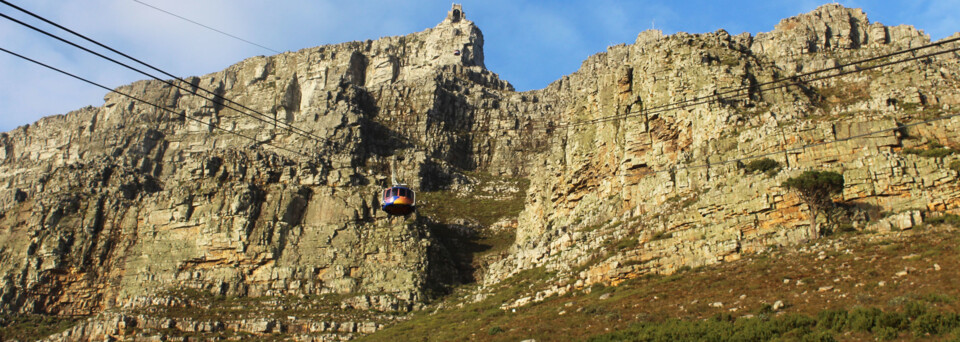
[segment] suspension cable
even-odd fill
[[[0,47],[0,51],[7,53],[51,70],[106,90],[129,98],[169,113],[177,115],[184,119],[194,121],[208,126],[213,129],[217,129],[252,141],[257,145],[263,144],[308,158],[312,158],[310,155],[284,147],[275,145],[268,142],[260,141],[252,137],[230,130],[224,128],[211,122],[205,122],[201,120],[187,116],[185,113],[179,113],[168,108],[145,100],[118,90],[112,89],[103,85],[60,69],[50,65]]]

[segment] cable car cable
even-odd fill
[[[807,80],[799,81],[795,81],[791,83],[765,88],[757,89],[760,91],[766,91],[797,85],[808,82],[812,82],[870,70],[901,63],[932,57],[943,54],[960,51],[959,47],[946,50],[912,57],[901,60],[887,62],[854,70],[844,71],[834,75],[827,75]],[[611,116],[585,123],[574,125],[570,125],[570,127],[575,127],[583,125],[613,121],[639,116],[641,114],[647,115],[664,113],[670,111],[676,110],[717,101],[717,99],[708,99],[706,97],[698,102],[689,103],[679,106],[668,108],[663,108],[664,106],[656,107],[661,109],[649,111],[632,112],[618,115],[619,116]],[[732,96],[738,97],[746,94]]]
[[[278,51],[254,42],[248,40],[234,35],[209,26],[174,13],[168,11],[144,2],[137,0],[131,0],[140,4],[158,11],[165,13],[169,15],[205,28],[235,39],[261,48],[278,54],[283,52]]]
[[[713,102],[704,100],[714,98],[720,99],[723,95],[734,93],[734,95],[726,98],[735,98],[749,94],[740,94],[741,91],[760,87],[759,91],[776,89],[784,86],[761,88],[765,86],[778,83],[792,82],[786,86],[800,84],[799,79],[810,76],[861,64],[907,53],[914,52],[955,42],[960,41],[960,37],[946,39],[920,46],[853,61],[831,67],[775,79],[757,84],[744,86],[737,88],[722,91],[718,93],[665,104],[637,111],[586,120],[570,122],[558,122],[542,120],[529,120],[524,123],[546,123],[549,127],[544,127],[485,129],[471,130],[470,133],[481,132],[534,130],[551,130],[617,120],[638,116],[642,114],[648,114],[654,110],[661,110],[660,112]],[[811,82],[882,67],[956,51],[955,49],[943,52],[911,57],[906,59],[884,63],[880,65],[868,66],[859,69],[844,71],[838,74],[825,76],[803,81],[804,82]],[[440,120],[446,119],[433,116],[427,112],[427,116]]]
[[[197,94],[196,90],[187,89],[133,67],[69,41],[63,38],[1,13],[0,16],[48,36],[129,69],[200,97],[265,123],[276,125],[288,131],[311,139],[318,142],[333,142],[332,140],[321,137],[265,114],[238,103],[214,92],[198,86],[196,88],[214,96],[211,98]],[[5,0],[0,0],[0,2],[45,22],[122,56],[179,81],[185,83],[190,83],[181,78],[94,40],[31,12],[11,4]],[[224,100],[261,116],[262,118],[246,113],[223,103]],[[216,98],[222,99],[218,104]]]
[[[877,56],[832,67],[802,74],[761,83],[760,86],[778,83],[824,72],[832,70],[838,70],[848,66],[854,65],[876,60],[887,57],[937,46],[959,40],[960,38],[953,38],[922,46],[883,55]],[[656,107],[654,108],[661,108],[671,106],[676,106],[673,108],[666,108],[660,111],[674,110],[711,102],[689,102],[709,98],[719,98],[720,95],[733,92],[739,93],[734,96],[740,96],[739,91],[759,86],[757,85],[751,85],[703,97],[686,100],[679,102]],[[907,59],[889,62],[860,69],[847,71],[834,75],[829,75],[805,81],[810,82],[873,69],[898,63],[930,57],[941,54],[957,51],[959,49],[953,49],[945,51],[913,57]],[[553,129],[568,126],[572,126],[616,120],[624,119],[635,116],[634,114],[652,114],[648,111],[640,111],[577,122],[562,124],[558,124],[555,126],[547,129]],[[142,73],[143,72],[76,45],[46,32],[35,28],[5,15],[1,14],[4,17],[27,26],[68,43],[72,45]],[[783,86],[778,86],[759,90],[770,90],[785,87]],[[4,0],[0,0],[3,3],[19,9],[19,8],[10,4]],[[496,129],[500,131],[513,130],[521,130],[519,129]],[[53,23],[51,23],[72,33],[77,34]],[[756,156],[742,158],[744,159],[759,158]],[[677,105],[685,103],[689,104],[677,107]],[[493,128],[484,131],[496,131]],[[795,80],[793,84],[800,84]],[[124,56],[132,59],[134,58],[124,55]],[[528,130],[535,128],[524,128]],[[155,78],[153,75],[147,75]],[[784,86],[792,85],[791,83]],[[782,153],[785,151],[775,152]],[[77,35],[87,39],[81,35]],[[433,118],[442,119],[437,117]]]
[[[655,107],[647,110],[657,109],[691,102],[695,102],[707,98],[719,97],[724,94],[733,93],[738,93],[743,90],[749,90],[750,88],[787,81],[832,70],[838,70],[845,67],[868,62],[888,57],[941,45],[959,40],[960,38],[951,38],[926,45],[898,51],[843,64],[832,67],[809,72],[784,78],[777,79],[755,85],[751,85],[725,91],[712,95],[685,100],[678,102]],[[575,122],[559,123],[554,123],[550,126],[543,129],[548,131],[563,127],[584,125],[594,123],[624,119],[635,116],[629,114],[648,114],[640,111]],[[74,34],[85,39],[161,72],[169,76],[185,81],[117,51],[102,44],[63,27],[28,11],[11,4],[5,0],[0,0],[1,2]],[[483,132],[517,130],[536,130],[536,126],[530,128],[470,130],[473,132]],[[281,121],[270,118],[275,125]],[[257,112],[259,114],[269,118],[267,115]],[[692,105],[707,103],[699,102]],[[244,106],[247,110],[253,110]],[[205,89],[209,93],[213,93]],[[141,2],[136,0],[132,1]]]
[[[746,160],[761,158],[776,155],[805,150],[807,148],[823,146],[870,136],[885,132],[899,130],[905,128],[934,122],[949,119],[960,116],[960,112],[936,118],[905,124],[901,124],[894,128],[878,130],[843,138],[827,141],[815,143],[805,144],[798,147],[787,148],[783,148],[777,151],[725,160],[711,163],[678,167],[674,166],[666,170],[658,170],[635,172],[642,174],[650,174],[668,172],[674,172],[678,170],[705,168],[732,163],[742,162]],[[960,48],[954,48],[948,50],[912,57],[906,59],[888,62],[883,65],[876,65],[860,70],[854,70],[845,72],[838,75],[832,75],[822,76],[814,80],[819,80],[851,73],[858,72],[909,61],[921,59],[952,52],[960,51]]]
[[[177,80],[190,84],[181,78],[151,65],[103,44],[63,26],[49,20],[29,11],[12,4],[5,0],[0,0],[0,2],[54,26],[122,56]],[[266,118],[273,124],[279,126],[287,125],[285,127],[288,131],[295,130],[313,137],[316,139],[328,140],[278,120],[272,117],[233,101],[216,93],[201,87],[195,87],[213,96],[230,102]],[[9,17],[0,13],[4,17],[40,32],[103,58],[124,66],[147,76],[161,81],[170,84],[170,83],[121,63],[76,45],[49,33]],[[226,105],[221,102],[219,104],[238,112],[243,113],[235,108]],[[183,89],[196,95],[196,91]],[[216,101],[206,97],[200,96],[216,103]]]
[[[680,170],[703,168],[709,168],[712,166],[722,165],[732,163],[741,162],[747,160],[765,157],[793,152],[802,151],[807,148],[830,145],[836,143],[867,137],[881,133],[900,130],[904,128],[927,124],[938,121],[960,117],[960,112],[922,121],[902,124],[892,128],[878,130],[838,139],[807,144],[796,147],[784,148],[777,151],[725,160],[713,163],[683,166],[674,166],[664,170],[656,170],[635,172],[631,173],[645,175],[660,173],[673,172]]]
[[[205,122],[201,120],[187,116],[185,113],[179,113],[163,106],[144,100],[132,95],[116,90],[74,74],[68,72],[50,65],[0,47],[0,51],[2,51],[25,60],[84,82],[106,90],[109,92],[116,93],[164,111],[178,115],[183,118],[203,124],[252,141],[258,145],[262,144],[270,146],[311,159],[313,157],[307,154],[287,148],[264,142],[259,141],[252,137],[230,130],[224,128],[212,123]]]
[[[721,97],[721,95],[733,92],[739,94],[740,91],[772,84],[794,80],[809,76],[833,70],[840,70],[845,67],[875,61],[879,59],[938,46],[953,42],[960,41],[960,37],[945,40],[923,46],[886,54],[844,64],[833,67],[817,70],[793,76],[781,78],[755,85],[744,86],[716,94],[676,102],[647,109],[648,110],[654,110],[670,106],[675,106],[689,102],[700,101],[707,98]],[[810,82],[844,75],[856,72],[860,72],[875,69],[879,67],[886,66],[955,51],[955,49],[937,53],[912,57],[902,60],[895,61],[848,71],[842,71],[835,75],[823,76],[809,80],[803,82]],[[630,117],[625,115],[643,113],[643,111],[638,111],[587,120],[579,122],[568,123],[567,125],[575,126],[610,121]],[[766,88],[766,90],[775,89],[780,87]],[[699,102],[698,104],[702,104],[705,102]]]

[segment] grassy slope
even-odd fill
[[[415,314],[412,319],[381,331],[362,340],[377,341],[399,340],[422,341],[476,340],[481,341],[514,341],[533,338],[539,341],[565,341],[594,337],[617,340],[624,336],[601,336],[616,331],[628,332],[625,336],[635,336],[651,324],[660,326],[672,319],[681,319],[681,325],[714,317],[720,318],[717,322],[732,327],[735,319],[754,316],[757,323],[743,320],[740,324],[760,324],[770,319],[782,319],[785,315],[798,314],[814,321],[839,309],[876,308],[888,313],[903,312],[911,307],[922,307],[929,313],[958,313],[960,309],[960,231],[948,225],[884,235],[871,234],[835,236],[823,239],[814,244],[757,255],[711,268],[688,270],[666,277],[646,277],[628,281],[616,287],[594,287],[519,308],[514,312],[500,311],[499,306],[506,301],[534,291],[548,282],[549,275],[536,270],[526,272],[499,286],[489,298],[476,303],[465,303],[467,288],[436,306]],[[831,330],[814,323],[809,337],[831,337],[842,340],[874,340],[876,333],[836,327]],[[908,323],[903,330],[881,332],[886,337],[912,338],[914,333]],[[780,299],[786,304],[785,308],[772,312],[771,305]],[[949,330],[939,337],[960,338],[960,331]],[[787,334],[787,339],[799,337]]]
[[[64,331],[83,319],[85,317],[63,317],[43,315],[16,315],[14,316],[0,316],[0,341],[11,341],[15,340],[24,341],[34,341],[50,335]]]

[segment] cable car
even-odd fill
[[[415,192],[403,184],[395,185],[383,191],[382,204],[382,210],[391,215],[396,216],[403,216],[408,215],[416,210]]]

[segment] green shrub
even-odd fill
[[[938,293],[927,293],[916,297],[929,303],[939,303],[941,304],[952,303],[956,301],[956,298],[948,294]],[[960,216],[954,215],[960,222]]]
[[[922,152],[919,154],[921,157],[932,158],[942,158],[952,154],[955,152],[953,149],[947,148],[932,148]]]
[[[638,239],[629,237],[619,241],[616,246],[617,251],[618,250],[622,250],[635,248],[639,243]]]
[[[810,317],[805,315],[795,314],[788,314],[778,319],[780,324],[783,326],[789,331],[797,330],[798,329],[807,331],[816,325],[817,321]]]
[[[672,233],[664,231],[659,231],[655,233],[654,233],[652,237],[651,236],[650,241],[654,241],[659,240],[670,238],[672,237]]]
[[[711,317],[711,320],[719,322],[733,322],[734,318],[731,314],[727,313],[717,313]]]
[[[841,233],[846,233],[858,231],[857,230],[851,223],[842,223],[842,224],[837,225],[836,232]]]
[[[927,334],[936,335],[952,331],[954,329],[960,327],[960,317],[955,313],[927,312],[919,316],[911,322],[911,329],[916,337],[921,337]]]
[[[914,148],[906,148],[901,152],[908,154],[918,155],[924,152],[925,151],[924,149]]]
[[[909,321],[904,313],[894,312],[888,312],[876,318],[875,329],[876,330],[889,328],[898,331],[904,330],[909,326]]]
[[[948,147],[945,147],[941,144],[934,142],[928,144],[926,149],[914,148],[907,148],[903,149],[903,153],[916,155],[927,158],[942,158],[954,154],[956,151]]]
[[[884,341],[893,340],[899,337],[899,331],[896,329],[888,327],[879,327],[875,332],[877,338]]]
[[[856,308],[848,314],[846,325],[845,323],[847,329],[860,332],[868,332],[872,330],[878,317],[882,316],[882,312],[877,308],[865,309],[867,308]]]
[[[944,214],[944,215],[933,217],[924,218],[924,222],[931,225],[938,224],[946,224],[951,225],[956,227],[960,227],[960,215],[952,214]]]
[[[807,342],[835,342],[836,340],[833,335],[828,332],[819,332],[815,333],[812,333],[808,335],[805,335],[802,341]]]
[[[16,340],[27,341],[31,341],[40,340],[48,336],[68,329],[85,318],[80,316],[70,317],[53,316],[32,314],[25,314],[21,315],[0,315],[0,341]]]
[[[493,326],[488,330],[488,334],[491,335],[495,335],[504,332],[504,331],[501,327],[497,326]]]
[[[780,168],[780,164],[776,161],[769,158],[763,158],[761,159],[757,159],[750,162],[745,165],[744,168],[747,172],[755,173],[753,172],[763,172],[771,176],[776,174]]]
[[[820,312],[818,315],[816,328],[828,330],[841,330],[847,321],[848,312],[845,310],[826,310]]]
[[[904,312],[909,319],[914,319],[926,313],[927,311],[927,305],[922,302],[910,300],[904,303],[903,308],[904,306]]]
[[[960,332],[960,315],[950,312],[938,312],[928,311],[925,304],[914,301],[904,302],[903,312],[884,312],[877,308],[855,308],[850,311],[841,309],[820,311],[816,319],[800,314],[789,314],[778,317],[735,318],[730,313],[719,313],[706,320],[685,320],[671,319],[661,322],[641,322],[619,331],[592,337],[587,341],[768,341],[772,340],[797,341],[835,341],[833,334],[865,333],[865,340],[891,340],[899,338],[902,332],[911,332],[917,337],[938,336],[949,337],[951,333],[956,338]],[[873,338],[869,337],[872,332]]]
[[[960,160],[954,160],[956,161],[952,161],[949,165],[949,168],[954,171],[960,173]]]

